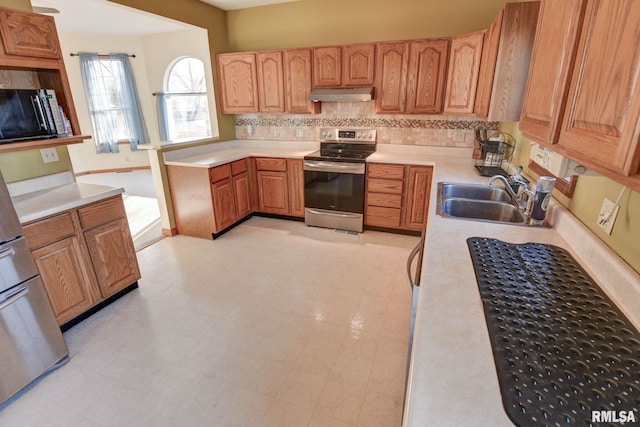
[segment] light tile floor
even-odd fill
[[[138,253],[142,276],[138,289],[65,333],[72,360],[36,384],[0,412],[0,426],[15,426],[181,426],[272,426],[283,427],[400,426],[411,301],[404,276],[406,257],[419,238],[368,231],[357,236],[306,226],[300,222],[254,217],[214,241],[179,236],[162,240]]]

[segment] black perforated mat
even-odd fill
[[[562,248],[537,243],[513,244],[486,238],[469,238],[467,242],[470,250],[487,321],[504,407],[510,419],[518,426],[586,426],[623,425],[618,422],[592,422],[592,411],[616,411],[611,416],[621,417],[623,411],[634,411],[635,419],[640,419],[640,334],[574,259]]]

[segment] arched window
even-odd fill
[[[191,57],[181,57],[174,61],[168,68],[165,74],[164,93],[159,95],[161,134],[162,138],[169,141],[184,139],[192,139],[203,138],[211,136],[211,126],[208,105],[204,63],[199,59]]]

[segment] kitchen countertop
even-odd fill
[[[481,300],[466,240],[470,237],[484,237],[495,238],[512,243],[534,242],[557,245],[568,250],[636,326],[640,325],[640,277],[561,206],[553,202],[550,214],[551,228],[528,227],[446,218],[436,215],[437,183],[442,181],[486,183],[488,178],[478,177],[470,157],[430,156],[434,169],[431,199],[411,361],[405,413],[403,427],[430,426],[514,426],[504,410]]]
[[[22,224],[42,218],[87,204],[105,199],[123,193],[125,189],[92,184],[78,183],[73,182],[68,184],[31,192],[13,197],[12,200],[19,218]]]

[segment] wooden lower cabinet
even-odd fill
[[[92,280],[78,238],[72,236],[33,251],[32,255],[56,317],[58,324],[63,324],[83,313],[93,306],[98,299],[95,294],[95,289],[92,289]]]
[[[239,220],[245,217],[251,213],[251,198],[250,181],[248,172],[244,172],[232,177],[233,189],[235,198],[236,216],[236,220]]]
[[[296,159],[272,158],[255,158],[257,197],[257,210],[261,212],[287,216],[304,217],[304,176],[302,160]]]
[[[369,226],[416,231],[420,231],[425,227],[428,217],[429,197],[431,185],[432,167],[428,166],[394,164],[368,163],[367,168],[367,173],[365,217],[365,225]]]
[[[261,212],[285,215],[289,215],[289,195],[288,178],[286,172],[268,171],[256,171],[258,191],[259,208]]]
[[[231,177],[211,184],[211,189],[215,226],[217,233],[235,223],[237,218],[235,206],[234,187]]]
[[[140,274],[132,239],[126,218],[119,218],[84,232],[84,236],[88,247],[102,297],[106,298],[118,292],[140,278]]]
[[[295,159],[287,159],[289,193],[290,215],[298,217],[304,217],[304,180],[303,161]]]
[[[121,195],[107,199],[90,204],[23,225],[24,233],[37,268],[46,290],[58,323],[62,325],[75,318],[110,296],[122,290],[137,281],[141,277]]]

